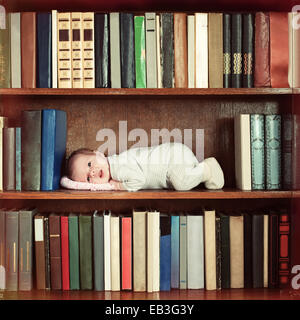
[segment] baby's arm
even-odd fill
[[[111,179],[109,182],[114,188],[114,190],[126,190],[122,184],[122,182]]]

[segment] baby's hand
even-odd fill
[[[113,187],[114,185],[114,189],[117,190],[123,190],[121,182],[111,179],[109,182]]]

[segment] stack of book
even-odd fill
[[[298,31],[292,28],[292,15],[285,12],[231,13],[163,13],[147,12],[143,15],[123,12],[100,13],[88,12],[58,12],[52,9],[52,12],[16,12],[7,14],[7,28],[0,31],[0,67],[1,73],[0,88],[150,88],[195,88],[288,87],[295,84],[295,71],[299,53],[293,51],[293,33]]]

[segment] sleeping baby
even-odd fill
[[[221,189],[224,184],[224,177],[222,169],[216,159],[212,157],[206,159],[200,163],[199,162],[189,147],[180,143],[165,143],[156,146],[133,148],[123,152],[118,155],[106,156],[101,152],[83,148],[75,151],[71,154],[68,160],[68,181],[77,182],[78,189],[103,190],[100,186],[110,186],[105,190],[118,190],[137,191],[143,189],[174,189],[180,191],[189,191],[203,182],[207,189]]]

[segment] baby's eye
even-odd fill
[[[90,182],[90,177],[87,177],[87,181]]]
[[[91,162],[88,162],[88,166],[91,167]]]

